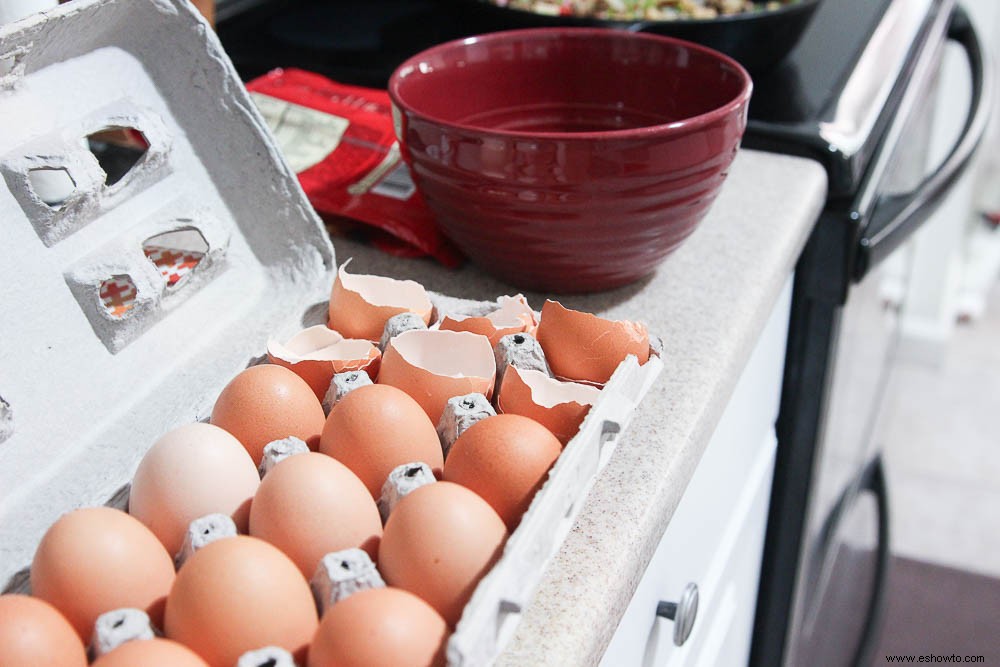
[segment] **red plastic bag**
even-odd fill
[[[294,69],[277,69],[248,83],[247,88],[272,131],[286,159],[299,176],[300,183],[313,206],[335,231],[344,230],[343,218],[366,223],[370,239],[377,247],[399,256],[431,255],[446,266],[455,267],[462,263],[462,256],[439,231],[428,208],[413,184],[407,167],[401,159],[393,128],[390,101],[386,91],[342,84],[313,73]]]

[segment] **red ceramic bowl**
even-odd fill
[[[668,37],[604,29],[550,28],[494,33],[435,46],[402,63],[388,82],[397,134],[416,183],[444,231],[477,265],[519,287],[548,291],[585,292],[616,287],[646,276],[694,230],[716,197],[745,129],[751,82],[745,70],[733,60],[708,48]]]

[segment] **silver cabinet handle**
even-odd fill
[[[689,582],[685,587],[678,602],[658,602],[656,615],[674,621],[673,643],[678,646],[683,645],[690,635],[697,615],[699,595],[697,585]]]

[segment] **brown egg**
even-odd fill
[[[252,504],[249,524],[250,534],[273,544],[292,559],[306,578],[311,578],[323,556],[328,553],[354,547],[363,548],[375,561],[382,532],[381,518],[374,500],[361,480],[340,462],[324,454],[311,452],[290,457],[280,462],[264,477]]]
[[[335,604],[323,617],[309,651],[308,667],[370,667],[374,666],[415,667],[443,666],[445,662],[445,641],[448,635],[447,624],[432,607],[416,596],[401,589],[387,587],[361,591]]]
[[[208,514],[219,513],[231,516],[241,532],[246,532],[251,501],[260,482],[259,475],[251,457],[236,438],[224,430],[211,424],[193,423],[173,429],[156,442],[140,462],[132,482],[129,500],[129,513],[144,523],[158,538],[171,555],[176,555],[182,545],[190,522]]]
[[[168,597],[164,628],[166,636],[187,645],[212,667],[233,667],[243,653],[265,646],[281,647],[293,654],[298,662],[303,662],[318,622],[314,600],[308,584],[290,559],[273,546],[253,537],[237,536],[212,542],[195,553],[180,570]]]
[[[80,638],[72,626],[53,606],[42,600],[23,595],[0,595],[0,665],[6,666],[57,667],[87,667],[86,651]]]
[[[543,306],[536,337],[554,374],[559,378],[589,382],[600,385],[606,383],[620,363],[629,354],[634,354],[643,365],[649,358],[649,339],[647,329],[642,323],[620,320],[607,320],[588,313],[567,309],[558,302],[547,300]]]
[[[387,277],[361,274],[348,274],[345,269],[350,260],[340,266],[330,295],[328,327],[348,338],[359,338],[374,341],[380,340],[386,321],[393,316],[405,312],[413,312],[420,316],[425,324],[429,323],[433,307],[424,287],[411,280],[398,280]]]
[[[386,524],[379,554],[379,568],[387,584],[412,592],[427,602],[453,627],[460,619],[464,608],[480,579],[485,575],[500,556],[507,532],[503,521],[487,503],[472,491],[451,482],[438,482],[423,486],[406,495],[393,510]]]
[[[447,314],[441,320],[439,328],[443,330],[466,331],[486,336],[489,340],[491,347],[495,347],[501,338],[506,335],[525,332],[532,333],[537,326],[534,313],[523,296],[519,294],[514,297],[504,296],[497,300],[497,309],[483,316],[466,316]]]
[[[131,607],[145,610],[155,625],[159,625],[163,615],[163,605],[175,576],[172,559],[152,532],[136,519],[121,511],[106,507],[78,509],[63,516],[50,527],[43,538],[34,556],[30,576],[33,594],[55,606],[74,627],[82,640],[89,641],[95,620],[102,613],[124,607]]]
[[[419,404],[402,390],[388,385],[371,385],[359,388],[349,393],[335,405],[327,419],[320,441],[320,451],[342,462],[361,479],[374,499],[381,497],[381,489],[391,471],[397,466],[414,462],[426,463],[439,476],[443,465],[443,453],[435,427]]]
[[[129,641],[101,657],[92,663],[92,667],[208,667],[207,663],[190,649],[175,641],[159,638]]]
[[[488,417],[476,423],[462,433],[452,446],[444,468],[444,480],[459,484],[473,491],[486,501],[500,515],[510,532],[516,528],[535,494],[545,481],[549,470],[561,452],[561,444],[549,430],[534,420],[517,415],[505,414]]]
[[[436,426],[449,398],[479,392],[489,398],[492,393],[496,371],[496,362],[488,339],[484,336],[467,332],[432,330],[410,330],[395,336],[388,344],[384,353],[378,382],[402,389],[419,403]]]
[[[346,339],[339,333],[323,325],[305,328],[283,344],[275,340],[269,341],[267,347],[268,357],[271,363],[285,367],[294,372],[307,382],[321,402],[328,391],[333,375],[344,372],[365,370],[370,377],[376,377],[381,357],[379,349],[368,340],[358,339]]]
[[[274,364],[263,364],[248,368],[235,377],[222,391],[213,409],[211,423],[224,429],[236,437],[250,454],[256,466],[260,464],[264,448],[269,442],[293,436],[300,438],[312,449],[316,450],[325,420],[322,405],[308,384],[292,371]]]
[[[564,446],[578,432],[581,424],[600,394],[600,390],[592,385],[556,380],[537,370],[521,369],[510,366],[504,374],[497,398],[497,409],[503,413],[520,415],[531,418],[546,427]]]

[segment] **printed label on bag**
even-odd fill
[[[319,163],[336,149],[349,125],[349,121],[341,117],[311,109],[307,107],[255,92],[250,92],[250,96],[266,121],[291,169],[297,173],[301,172]]]

